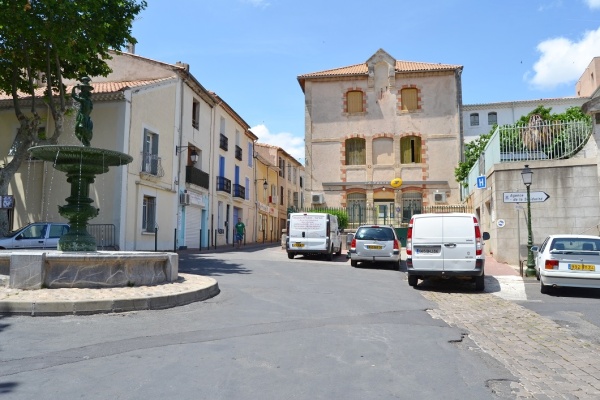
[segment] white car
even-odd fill
[[[69,225],[65,223],[39,222],[35,222],[17,230],[11,232],[5,237],[0,237],[0,249],[57,249],[58,242],[61,236],[69,231]]]
[[[546,294],[556,287],[600,288],[600,236],[565,234],[563,235],[549,235],[540,246],[532,246],[535,262],[536,275],[541,284],[541,292]]]

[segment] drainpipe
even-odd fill
[[[179,115],[178,128],[177,126],[178,142],[179,151],[175,158],[177,163],[177,174],[176,197],[177,210],[176,215],[176,228],[178,231],[176,238],[175,248],[179,249],[178,243],[180,238],[183,237],[182,226],[182,212],[183,207],[179,201],[181,182],[181,161],[183,134],[182,130],[183,122],[183,112],[184,86],[185,80],[180,77],[180,94],[179,103],[176,109]]]
[[[128,223],[126,210],[127,211],[128,205],[127,199],[129,199],[128,190],[129,186],[128,184],[129,168],[133,168],[131,163],[120,168],[116,168],[121,177],[121,200],[119,221],[119,248],[124,251],[129,250],[135,250],[136,234],[133,234],[133,248],[129,249],[126,243],[126,227],[131,225],[138,226],[137,221],[133,221],[133,224]],[[129,149],[132,119],[131,117],[132,111],[132,91],[128,89],[124,91],[125,107],[124,124],[123,145],[122,143],[123,152],[127,154]],[[123,199],[125,199],[125,204],[123,204]],[[133,232],[137,231],[134,228]]]

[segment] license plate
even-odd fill
[[[300,248],[304,247],[304,244],[302,243],[294,243],[293,242],[292,247]]]
[[[592,271],[595,271],[595,265],[585,264],[569,264],[569,269],[572,270]]]
[[[419,248],[415,248],[416,253],[421,254],[439,254],[441,250],[440,251],[440,247],[417,247]]]
[[[383,246],[379,245],[368,245],[367,248],[371,250],[379,250],[383,249]]]

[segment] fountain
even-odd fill
[[[92,108],[90,78],[85,77],[72,89],[72,96],[81,105],[76,117],[75,134],[84,146],[62,145],[33,146],[29,150],[33,157],[52,163],[55,169],[65,172],[70,186],[70,196],[66,198],[67,205],[59,206],[59,214],[68,220],[70,225],[70,231],[61,237],[56,251],[13,251],[0,253],[0,266],[8,267],[10,271],[10,287],[19,289],[120,287],[129,286],[150,285],[176,281],[178,277],[178,257],[176,253],[97,251],[96,239],[87,232],[88,221],[98,215],[99,210],[92,205],[93,201],[89,196],[89,188],[98,174],[108,173],[109,167],[126,165],[134,159],[130,156],[120,152],[90,147],[93,125],[90,115]]]

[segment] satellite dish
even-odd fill
[[[401,186],[402,184],[402,179],[400,178],[393,178],[395,179],[391,180],[390,184],[393,188],[397,188]]]

